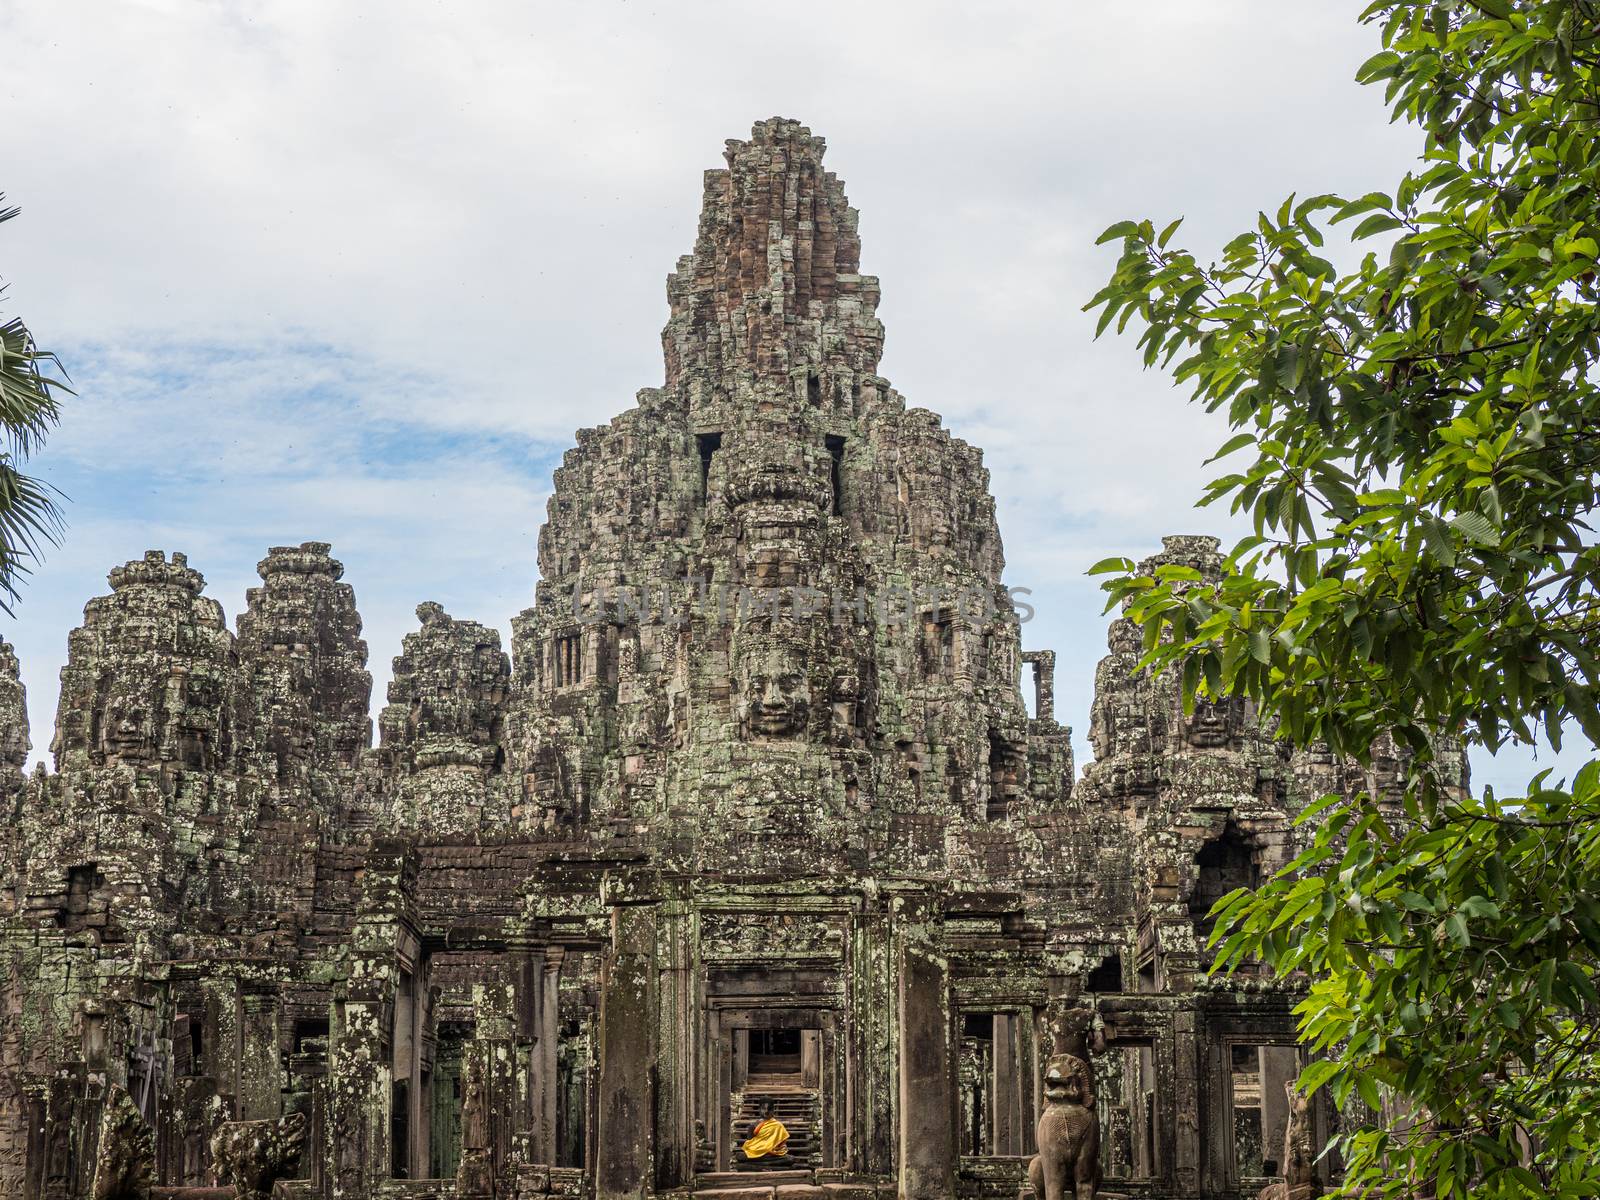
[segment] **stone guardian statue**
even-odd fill
[[[1039,1153],[1031,1160],[1028,1173],[1035,1200],[1095,1200],[1101,1177],[1099,1149],[1100,1132],[1091,1071],[1085,1059],[1073,1054],[1061,1054],[1050,1058],[1045,1077],[1045,1106],[1037,1126],[1036,1137]]]

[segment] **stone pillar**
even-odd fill
[[[854,1168],[864,1173],[883,1175],[895,1172],[897,1163],[895,1144],[897,1080],[885,1048],[895,1045],[898,1037],[897,965],[888,913],[875,906],[862,913],[853,932],[853,957],[850,987],[852,1069],[846,1080],[846,1103],[850,1140],[846,1150]]]
[[[1041,721],[1053,721],[1055,652],[1051,650],[1023,652],[1022,661],[1032,666],[1034,675],[1035,697],[1035,718]]]
[[[380,1179],[387,1177],[390,1164],[389,1130],[392,1086],[391,1070],[385,1056],[381,1022],[384,1006],[377,998],[360,998],[338,1003],[330,1039],[328,1161],[333,1199],[370,1196]]]
[[[719,1014],[714,1032],[716,1081],[716,1090],[711,1119],[714,1123],[712,1134],[715,1150],[716,1170],[727,1171],[731,1164],[731,1098],[734,1076],[734,1032],[727,1029],[724,1021]]]
[[[482,1055],[482,1092],[485,1100],[483,1159],[487,1169],[478,1176],[487,1178],[486,1196],[491,1194],[509,1158],[518,1115],[516,986],[508,981],[472,985],[475,1037],[471,1047]],[[467,1165],[467,1086],[463,1083],[463,1171]],[[465,1197],[470,1191],[458,1184],[457,1197]],[[464,1079],[470,1060],[463,1060]]]
[[[814,1088],[819,1087],[821,1074],[822,1049],[821,1029],[806,1029],[800,1031],[800,1041],[801,1073],[804,1086]]]
[[[543,954],[538,950],[519,945],[514,952],[517,977],[514,1000],[515,1012],[514,1099],[513,1130],[524,1135],[529,1153],[534,1150],[533,1140],[537,1135],[538,1090],[537,1085],[540,1030],[540,1010],[543,999]]]
[[[409,898],[415,884],[415,866],[404,843],[375,841],[368,853],[350,942],[349,975],[336,997],[330,1029],[328,1077],[329,1115],[327,1158],[333,1198],[366,1197],[392,1172],[391,1126],[393,1099],[393,1028],[389,1022],[398,989],[400,969],[398,953],[403,941],[414,937],[408,920]]]
[[[842,1082],[846,1075],[841,1038],[839,1034],[836,1012],[823,1013],[819,1039],[818,1085],[821,1089],[822,1107],[822,1166],[832,1168],[843,1162],[844,1092]]]
[[[275,1119],[280,1115],[283,1082],[279,1053],[277,997],[271,994],[247,993],[242,998],[242,1026],[238,1105],[239,1120]]]
[[[662,957],[658,972],[659,1028],[656,1052],[655,1190],[662,1191],[687,1185],[692,1177],[694,1152],[693,1091],[696,1061],[693,920],[688,904],[671,900],[660,907],[658,944]]]
[[[1040,1036],[1040,1010],[1024,1010],[1018,1015],[1017,1062],[1020,1101],[1019,1154],[1030,1155],[1036,1152],[1036,1126],[1043,1099],[1043,1079],[1045,1065],[1039,1044]]]
[[[657,912],[654,905],[619,905],[612,909],[613,943],[602,970],[599,1028],[598,1125],[595,1150],[597,1196],[602,1200],[643,1197],[650,1191],[654,1144],[652,1124],[655,1076],[654,1034],[657,1018],[656,971]]]
[[[1198,1195],[1201,1181],[1201,1151],[1200,1118],[1201,1109],[1200,1058],[1196,1027],[1196,1013],[1192,1010],[1181,1010],[1175,1014],[1173,1038],[1173,1068],[1169,1076],[1173,1101],[1173,1177],[1180,1195]]]
[[[900,1200],[943,1200],[954,1195],[954,1102],[950,1056],[949,970],[936,939],[934,902],[925,897],[901,898],[897,915],[900,973],[897,1004],[900,1022],[898,1183]]]
[[[1017,1023],[1015,1013],[996,1013],[993,1017],[993,1029],[991,1049],[991,1098],[994,1128],[994,1154],[1013,1156],[1022,1154],[1022,1079],[1019,1073]]]
[[[563,950],[551,947],[544,956],[538,1034],[535,1050],[536,1061],[534,1114],[535,1154],[539,1162],[554,1165],[557,1160],[556,1146],[559,1031],[559,985]]]
[[[455,1195],[462,1200],[490,1200],[494,1195],[496,1173],[494,1159],[494,1042],[475,1037],[464,1049],[462,1065],[461,1154],[455,1180]]]
[[[1285,1132],[1289,1114],[1286,1085],[1298,1076],[1298,1057],[1295,1047],[1270,1045],[1258,1048],[1261,1094],[1261,1123],[1264,1158],[1278,1162],[1277,1174],[1283,1174],[1286,1165],[1282,1162]]]
[[[398,965],[392,1009],[391,1050],[392,1077],[391,1104],[393,1115],[391,1135],[394,1174],[404,1170],[408,1179],[426,1174],[425,1154],[418,1151],[426,1147],[421,1102],[421,1043],[426,1004],[426,982],[420,978],[420,946],[410,937],[402,938],[406,953]]]

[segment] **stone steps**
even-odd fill
[[[670,1200],[893,1200],[895,1193],[893,1185],[884,1181],[874,1182],[864,1179],[829,1179],[820,1183],[811,1171],[770,1171],[756,1177],[737,1172],[716,1172],[697,1175],[691,1189],[669,1193]]]
[[[756,1172],[767,1178],[780,1173],[802,1175],[820,1161],[820,1101],[817,1092],[781,1086],[747,1086],[741,1097],[740,1109],[734,1125],[732,1164],[735,1173],[745,1176]],[[788,1154],[780,1158],[746,1159],[738,1147],[770,1104],[773,1116],[789,1129]]]

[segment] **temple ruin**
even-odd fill
[[[427,602],[400,650],[373,745],[368,656],[353,588],[324,543],[270,549],[232,629],[185,555],[153,552],[116,569],[71,636],[49,771],[25,772],[28,735],[14,654],[0,653],[0,1195],[35,1200],[135,1197],[698,1197],[702,1200],[883,1200],[1028,1194],[1036,1125],[1056,1087],[1092,1096],[1102,1197],[1251,1197],[1281,1174],[1296,1058],[1293,981],[1206,975],[1208,912],[1216,898],[1274,872],[1293,855],[1291,815],[1321,789],[1382,786],[1349,766],[1273,741],[1241,702],[1183,708],[1175,679],[1140,673],[1138,631],[1113,620],[1089,718],[1094,760],[1079,776],[1053,705],[1053,654],[1023,651],[982,456],[879,376],[878,280],[860,273],[857,218],[809,129],[774,118],[726,147],[726,167],[707,172],[697,242],[669,279],[664,382],[606,425],[581,431],[554,477],[533,605],[512,620],[513,638]],[[738,1143],[769,1104],[792,1131],[785,1160],[744,1160]],[[1151,560],[1219,571],[1214,539],[1173,536]],[[1325,1144],[1329,1113],[1300,1104],[1300,1139]]]

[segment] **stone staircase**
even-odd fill
[[[818,1094],[814,1091],[782,1086],[763,1086],[752,1081],[743,1093],[733,1132],[731,1164],[735,1172],[791,1171],[812,1169],[820,1164],[820,1106]],[[774,1115],[789,1131],[788,1152],[786,1156],[749,1160],[739,1148],[770,1102]]]

